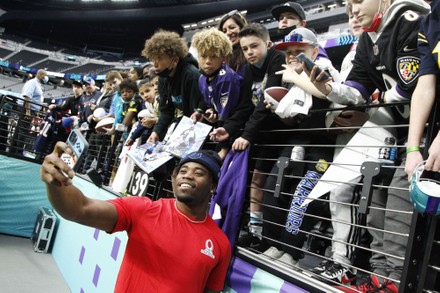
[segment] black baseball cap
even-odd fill
[[[73,80],[72,83],[72,85],[76,85],[80,87],[82,87],[82,82],[78,80]]]
[[[281,13],[288,12],[292,12],[298,15],[301,19],[301,20],[305,20],[306,18],[305,12],[303,8],[300,4],[293,2],[287,2],[283,4],[275,7],[271,10],[272,16],[278,20]]]
[[[207,168],[210,172],[215,182],[218,182],[220,174],[220,169],[222,164],[222,160],[216,152],[211,150],[200,150],[191,153],[181,159],[181,160],[177,166],[178,168],[182,167],[185,163],[190,162],[195,162],[200,164]]]

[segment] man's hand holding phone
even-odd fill
[[[61,157],[64,154],[71,155],[73,152],[65,142],[58,142],[55,147],[52,153],[47,155],[44,160],[42,166],[40,170],[40,174],[41,180],[48,184],[53,185],[58,187],[63,186],[67,186],[72,185],[72,179],[74,175],[74,172],[71,167],[62,160]]]
[[[67,140],[67,144],[71,151],[71,154],[65,153],[61,154],[61,158],[70,168],[76,172],[80,166],[82,161],[84,158],[88,150],[88,146],[89,146],[87,141],[80,131],[74,128],[71,132]]]
[[[72,184],[71,180],[78,169],[88,150],[89,145],[85,138],[78,129],[73,129],[66,142],[58,142],[55,147],[52,153],[46,156],[41,168],[40,175],[41,179],[48,184],[58,186],[67,186]]]

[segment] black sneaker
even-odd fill
[[[235,243],[239,246],[244,247],[251,247],[259,245],[261,241],[261,239],[248,232],[249,233],[244,234],[238,238],[237,242]]]
[[[354,274],[349,268],[345,267],[340,264],[336,263],[332,263],[326,270],[319,275],[320,279],[325,282],[334,285],[336,284],[351,285],[355,284],[356,280],[356,275],[355,271]]]
[[[320,275],[322,273],[328,269],[333,263],[333,262],[326,260],[324,260],[320,262],[318,266],[317,266],[311,270],[312,273]]]
[[[257,253],[262,253],[266,251],[270,246],[264,241],[261,241],[260,239],[260,243],[256,245],[252,245],[252,243],[249,247],[249,249],[252,250]]]
[[[253,250],[258,253],[261,253],[265,251],[269,248],[269,245],[260,239],[259,237],[255,236],[251,233],[247,233],[238,238],[236,245],[241,247],[248,248],[251,250]]]

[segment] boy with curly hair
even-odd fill
[[[197,120],[205,119],[219,127],[223,126],[225,120],[232,116],[235,113],[240,101],[247,100],[243,94],[250,93],[250,86],[247,92],[243,82],[243,78],[227,65],[225,64],[226,58],[232,54],[232,43],[225,34],[214,28],[211,28],[200,31],[193,36],[192,45],[197,51],[200,70],[202,74],[199,78],[198,84],[208,110],[194,115]],[[227,153],[227,147],[222,143],[219,155],[224,159]]]
[[[182,116],[175,119],[175,109],[181,110],[184,116],[192,116],[196,108],[205,109],[198,85],[198,81],[200,74],[197,66],[197,62],[194,58],[188,51],[188,47],[185,41],[175,32],[158,30],[150,39],[146,40],[142,55],[150,59],[153,63],[155,72],[159,77],[158,90],[160,98],[159,103],[160,114],[158,122],[154,127],[153,131],[148,140],[149,142],[154,143],[163,139],[170,124],[175,120],[179,120]]]

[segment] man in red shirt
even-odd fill
[[[145,197],[126,197],[105,201],[86,197],[81,191],[72,185],[73,171],[60,159],[60,155],[65,152],[71,155],[71,151],[64,142],[59,142],[52,153],[45,158],[41,170],[41,178],[46,184],[49,200],[60,215],[69,220],[106,231],[110,233],[125,230],[128,235],[127,246],[116,284],[115,292],[218,292],[222,290],[231,256],[231,248],[227,238],[207,213],[211,195],[215,192],[220,170],[221,160],[214,151],[200,151],[194,152],[183,158],[172,174],[174,198],[153,201]]]

